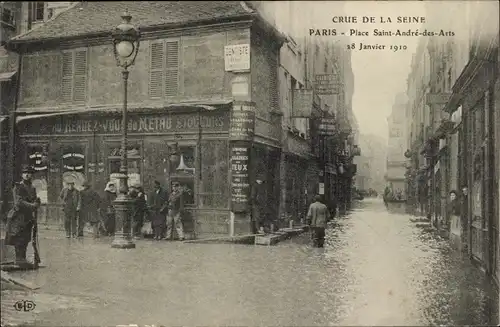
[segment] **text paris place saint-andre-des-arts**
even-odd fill
[[[455,36],[454,32],[441,29],[435,31],[426,29],[422,30],[416,29],[402,29],[388,30],[379,28],[368,31],[368,30],[350,28],[350,29],[343,30],[335,28],[309,28],[309,36],[335,36],[339,35],[358,36],[417,36]],[[426,18],[421,16],[374,17],[372,16],[334,16],[331,21],[336,24],[366,24],[365,26],[372,24],[422,24],[426,22]]]

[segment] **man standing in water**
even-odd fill
[[[36,190],[32,185],[32,176],[35,171],[31,166],[24,166],[22,172],[22,181],[15,184],[13,192],[13,208],[9,211],[7,219],[5,241],[5,245],[11,245],[15,247],[15,264],[19,266],[29,266],[26,257],[27,247],[32,238],[32,232],[33,228],[36,223],[36,212],[40,205],[40,200],[37,196]]]
[[[314,201],[309,207],[307,215],[307,219],[311,228],[313,245],[315,247],[321,248],[324,246],[325,232],[327,225],[328,218],[329,212],[327,206],[321,202],[321,196],[316,194]]]
[[[66,233],[66,237],[69,238],[72,236],[77,238],[77,228],[78,230],[77,222],[77,218],[79,215],[81,204],[80,194],[78,190],[74,188],[74,181],[69,181],[66,183],[67,187],[63,188],[61,192],[59,197],[63,205],[63,209],[65,218],[65,222],[64,222]],[[82,233],[83,235],[83,228]]]

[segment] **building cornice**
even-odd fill
[[[255,14],[250,14],[224,19],[214,19],[187,23],[162,25],[140,28],[141,36],[141,41],[148,40],[191,35],[203,33],[210,33],[245,28],[250,28],[256,19]],[[111,44],[111,30],[102,32],[62,38],[54,38],[35,40],[12,40],[7,43],[7,49],[11,51],[23,53],[44,50],[49,50],[55,48],[74,48],[107,44]]]

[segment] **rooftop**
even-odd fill
[[[132,1],[128,2],[122,1],[115,2],[105,1],[95,1],[89,2],[85,1],[76,4],[40,26],[11,39],[12,43],[37,42],[49,39],[69,38],[87,35],[105,34],[115,28],[121,21],[120,16],[127,8],[132,17],[132,23],[141,28],[152,28],[167,25],[184,24],[203,21],[234,18],[249,15],[253,12],[243,1]]]

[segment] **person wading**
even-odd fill
[[[95,238],[99,237],[99,222],[100,222],[98,210],[100,205],[101,199],[97,192],[91,189],[89,183],[86,181],[82,184],[83,188],[80,192],[81,202],[81,208],[79,218],[79,234],[81,231],[81,236],[83,236],[83,226],[88,222],[92,228],[93,232]]]
[[[40,206],[41,201],[37,196],[36,190],[32,185],[32,176],[35,171],[31,166],[23,166],[22,173],[22,181],[14,185],[13,194],[13,207],[8,213],[7,218],[5,240],[6,245],[14,246],[15,250],[15,264],[19,266],[25,266],[29,265],[26,259],[27,246],[32,239],[32,232],[33,228],[36,223],[36,212]]]
[[[321,195],[316,195],[313,202],[309,207],[307,215],[307,219],[311,228],[313,245],[314,247],[318,247],[320,248],[324,246],[325,231],[327,226],[329,211],[326,205],[321,202]]]
[[[62,189],[59,198],[62,203],[65,219],[64,226],[65,224],[66,237],[68,238],[77,236],[77,229],[79,229],[77,224],[77,220],[81,206],[81,201],[79,191],[74,188],[74,182],[70,181],[66,183],[66,187]],[[82,235],[83,233],[83,226],[82,228]]]
[[[154,235],[154,240],[160,240],[164,231],[166,223],[166,216],[168,209],[168,195],[167,191],[162,188],[159,181],[154,181],[154,189],[148,197],[148,205],[150,209],[151,215],[151,223]]]
[[[182,220],[182,215],[184,208],[183,192],[178,182],[172,182],[172,190],[169,199],[169,210],[167,218],[167,225],[166,240],[173,239],[173,235],[172,233],[174,227],[180,240],[184,240],[184,236]]]

